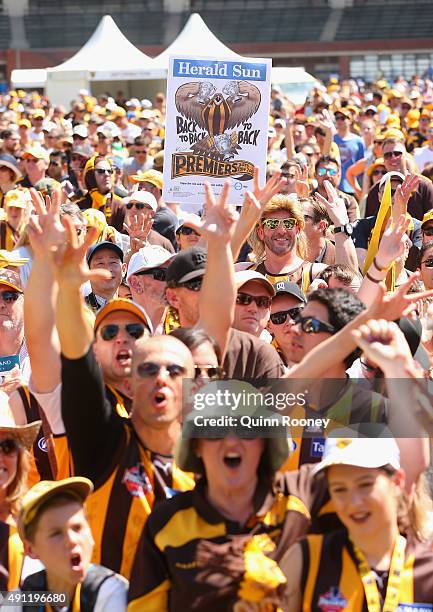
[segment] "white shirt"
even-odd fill
[[[414,159],[419,169],[421,173],[427,165],[433,162],[433,150],[428,147],[430,146],[425,146],[415,150],[414,155]]]

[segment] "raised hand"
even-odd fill
[[[148,215],[141,213],[136,213],[131,216],[129,225],[125,224],[123,226],[130,238],[130,245],[132,252],[136,252],[145,245],[150,231],[153,224],[153,218]]]
[[[408,294],[408,292],[414,281],[420,277],[420,273],[417,272],[410,275],[409,279],[399,287],[393,293],[386,293],[386,287],[384,283],[378,283],[378,293],[375,299],[366,311],[372,319],[384,319],[393,321],[407,315],[416,308],[417,301],[433,295],[433,289],[431,290]]]
[[[318,125],[324,129],[326,131],[330,130],[333,135],[337,132],[336,131],[335,125],[331,118],[329,111],[327,109],[323,110],[322,115],[319,121],[318,120]]]
[[[59,213],[61,200],[61,195],[58,191],[53,191],[53,197],[46,196],[45,201],[40,192],[31,187],[30,192],[37,215],[30,218],[28,226],[30,244],[34,252],[35,256],[46,256],[51,252],[64,243],[66,239],[66,231],[61,221]]]
[[[58,246],[51,251],[51,260],[54,274],[60,286],[72,289],[77,289],[85,282],[99,279],[104,280],[110,279],[111,275],[109,271],[100,269],[90,270],[86,260],[86,254],[88,249],[94,242],[97,232],[96,228],[90,227],[87,232],[83,243],[79,245],[76,229],[71,219],[66,215],[64,219],[66,234],[66,241],[60,246]]]
[[[206,214],[201,222],[188,222],[188,225],[194,229],[199,233],[209,242],[214,241],[226,243],[230,242],[235,228],[238,215],[234,210],[232,206],[228,204],[228,196],[230,189],[230,181],[225,181],[220,197],[217,201],[209,183],[205,183],[206,199],[205,206]],[[245,199],[253,198],[255,197],[247,191]],[[259,204],[253,203],[257,206]]]
[[[394,195],[393,204],[393,212],[394,216],[399,215],[406,215],[407,211],[408,202],[413,192],[417,190],[420,180],[418,175],[408,174],[405,178],[404,182],[398,186]]]
[[[412,361],[411,351],[403,333],[394,322],[381,319],[379,320],[371,320],[357,330],[352,332],[353,337],[367,358],[385,372],[390,366],[395,367],[396,363],[404,365]]]
[[[278,193],[284,185],[285,181],[281,179],[281,170],[277,170],[268,180],[263,188],[260,187],[260,168],[256,165],[254,168],[254,175],[253,179],[254,189],[253,193],[262,210],[271,198]]]
[[[324,205],[332,222],[336,226],[346,225],[349,221],[346,205],[344,200],[338,193],[332,184],[328,180],[324,180],[324,185],[327,195],[327,200],[317,192],[314,194],[318,201]]]
[[[376,257],[379,266],[383,269],[389,268],[392,263],[400,257],[402,256],[405,248],[403,237],[410,225],[410,220],[404,215],[400,215],[394,225],[392,217],[390,218],[380,241],[378,251]]]
[[[308,172],[306,166],[301,167],[297,165],[294,166],[296,182],[295,185],[296,193],[298,198],[308,198],[310,191],[308,180]]]

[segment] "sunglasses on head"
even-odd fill
[[[211,380],[216,379],[221,379],[225,373],[222,367],[218,366],[213,366],[209,365],[205,366],[201,366],[195,365],[194,368],[195,372],[194,377],[195,379],[202,378],[206,378]]]
[[[178,287],[182,287],[186,288],[191,291],[197,292],[201,290],[202,284],[202,278],[197,278],[199,279],[196,279],[177,284],[176,286]]]
[[[118,336],[120,329],[123,327],[128,335],[134,339],[138,339],[144,335],[145,330],[145,326],[141,323],[130,323],[123,326],[116,324],[109,324],[102,327],[100,331],[101,338],[105,341],[110,341],[114,339]]]
[[[20,447],[20,445],[16,440],[12,439],[6,439],[2,441],[0,441],[0,452],[4,455],[9,456],[15,454],[17,454]]]
[[[319,168],[318,172],[317,173],[320,177],[324,176],[327,174],[330,176],[335,176],[338,174],[338,170],[335,168]]]
[[[0,295],[2,299],[5,303],[11,304],[13,302],[17,301],[21,294],[19,292],[13,291],[2,291],[4,292],[0,292]]]
[[[298,307],[294,307],[285,311],[276,312],[270,315],[270,319],[272,323],[276,325],[280,325],[286,322],[288,316],[294,323],[304,307],[301,306]]]
[[[389,159],[395,157],[397,158],[402,156],[404,152],[400,151],[391,151],[383,154],[384,159]]]
[[[100,175],[106,175],[104,174],[112,175],[114,172],[115,171],[111,168],[99,168],[95,169],[95,172]]]
[[[136,275],[141,276],[150,275],[155,279],[153,280],[162,281],[166,281],[166,269],[164,268],[152,268],[144,270],[143,270],[136,273]]]
[[[243,292],[237,294],[236,300],[236,304],[245,306],[249,305],[253,302],[255,302],[258,308],[269,308],[272,301],[271,297],[265,296],[254,296]]]
[[[158,375],[161,369],[164,368],[168,373],[171,378],[182,376],[186,373],[186,368],[179,364],[171,364],[163,365],[152,362],[141,362],[137,367],[137,373],[140,378],[145,378],[152,377]]]
[[[183,235],[190,235],[195,234],[193,235],[199,236],[199,235],[194,229],[190,227],[183,226],[176,232]]]
[[[299,324],[301,328],[305,333],[310,334],[315,334],[323,332],[334,334],[335,332],[335,328],[327,323],[324,322],[314,317],[303,317],[299,315],[294,319],[296,324]]]
[[[275,230],[279,229],[281,225],[287,230],[292,230],[297,224],[297,220],[294,218],[287,218],[281,219],[267,218],[262,221],[262,225],[271,230]]]
[[[427,258],[427,259],[421,262],[422,263],[428,268],[433,268],[433,258]]]

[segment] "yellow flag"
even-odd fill
[[[380,206],[372,233],[367,253],[364,264],[363,272],[364,276],[368,271],[373,262],[378,250],[380,240],[390,216],[391,216],[392,212],[391,180],[388,177],[385,187]],[[395,289],[395,263],[393,263],[391,267],[391,272],[387,278],[387,288],[392,291]]]

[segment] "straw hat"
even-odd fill
[[[32,447],[43,421],[38,420],[23,426],[16,425],[13,416],[7,403],[5,402],[0,402],[0,435],[8,435],[14,439],[18,440],[20,444],[28,450]]]

